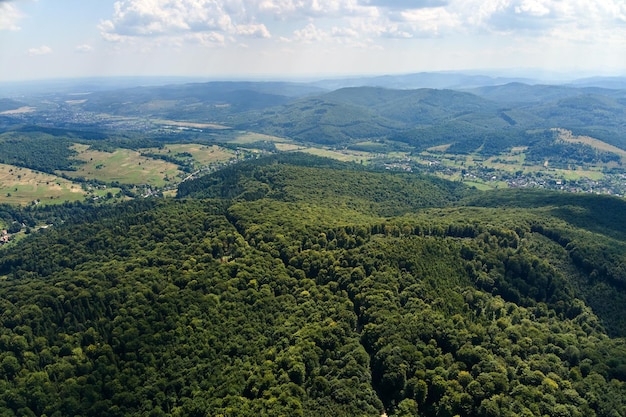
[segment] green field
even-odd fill
[[[560,138],[565,141],[573,143],[580,143],[588,145],[592,147],[601,151],[609,152],[617,154],[621,156],[622,161],[626,161],[626,151],[615,146],[609,144],[605,142],[588,136],[573,136],[571,132],[567,130],[563,129],[559,129],[560,134]]]
[[[557,169],[554,171],[557,175],[561,174],[563,178],[567,180],[578,180],[586,178],[593,180],[600,180],[605,176],[602,172],[591,170],[579,170],[581,169],[573,170],[561,170]]]
[[[159,148],[150,148],[140,149],[141,152],[145,154],[152,154],[168,156],[175,158],[179,158],[178,154],[186,153],[191,154],[194,163],[201,166],[205,166],[214,163],[227,161],[235,157],[234,151],[215,145],[185,144],[169,144]]]
[[[242,132],[235,136],[234,139],[228,141],[229,143],[236,144],[241,144],[241,145],[254,143],[257,142],[261,142],[288,143],[293,141],[288,139],[264,134],[252,132]]]
[[[80,185],[59,177],[24,168],[8,165],[0,164],[0,204],[3,203],[21,205],[27,205],[37,201],[43,204],[49,204],[62,203],[65,201],[71,201],[82,200],[86,194]]]
[[[113,152],[106,152],[94,150],[86,145],[75,144],[72,148],[78,152],[75,158],[83,162],[75,171],[65,171],[64,174],[70,177],[82,177],[86,179],[96,179],[106,182],[118,182],[122,184],[145,184],[159,187],[167,184],[166,178],[175,178],[183,175],[176,164],[160,160],[144,157],[137,151],[125,149],[118,149]]]
[[[305,148],[307,149],[302,149],[302,151],[313,155],[325,157],[334,159],[345,162],[366,162],[374,158],[376,156],[374,154],[367,152],[346,150],[338,151],[331,150],[319,148]]]
[[[184,121],[166,120],[160,119],[156,119],[152,122],[159,125],[167,126],[171,126],[185,128],[206,129],[217,130],[221,130],[230,129],[230,127],[219,124],[213,123],[201,123]]]
[[[306,147],[299,145],[287,143],[276,143],[275,145],[277,150],[283,152],[287,152],[291,151],[302,150]]]

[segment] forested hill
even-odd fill
[[[555,205],[561,194],[528,195],[535,202],[520,208],[511,196],[479,198],[462,186],[433,179],[367,171],[358,166],[295,156],[236,165],[229,171],[185,183],[178,199],[145,199],[85,212],[85,218],[43,230],[0,252],[0,414],[6,416],[381,416],[617,416],[626,414],[626,353],[622,275],[624,237],[577,220],[603,215],[584,210],[593,204],[572,198],[560,213]],[[593,306],[604,295],[604,310]]]
[[[297,153],[275,155],[258,160],[248,161],[216,172],[194,181],[183,182],[178,189],[178,197],[213,198],[224,198],[238,200],[257,200],[263,198],[284,201],[313,203],[335,208],[346,207],[370,214],[385,216],[400,215],[420,208],[445,206],[470,193],[469,189],[461,184],[413,174],[368,171],[358,164],[341,163],[330,159]]]

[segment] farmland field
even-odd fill
[[[242,132],[241,134],[236,136],[233,140],[229,140],[230,143],[237,144],[248,144],[252,143],[265,141],[270,142],[282,143],[287,142],[291,142],[291,140],[274,136],[259,133],[249,132]]]
[[[277,150],[285,152],[290,151],[294,151],[303,149],[304,147],[300,145],[291,144],[287,143],[276,143],[275,145]]]
[[[172,126],[185,128],[208,129],[220,130],[225,129],[230,129],[230,127],[214,123],[202,123],[182,121],[166,120],[161,119],[157,119],[152,121],[156,124],[167,126]]]
[[[66,171],[65,174],[71,177],[82,177],[86,179],[96,179],[106,182],[112,182],[116,181],[122,184],[147,184],[153,186],[164,186],[167,182],[166,178],[174,178],[182,174],[177,165],[165,161],[145,157],[136,151],[125,149],[118,149],[110,153],[91,149],[86,145],[77,144],[72,147],[77,153],[75,159],[85,162],[77,167],[76,171]]]
[[[47,204],[63,203],[65,201],[71,201],[82,200],[86,194],[80,185],[56,176],[24,168],[8,165],[0,164],[0,203],[4,203],[22,205],[26,205],[38,200],[42,203]]]
[[[153,148],[141,149],[141,153],[148,153],[160,155],[166,155],[176,157],[177,154],[188,153],[192,155],[192,159],[197,163],[201,165],[207,165],[212,163],[228,161],[230,159],[235,157],[234,151],[214,145],[210,146],[197,144],[170,144],[165,146],[162,148]]]
[[[588,145],[598,150],[617,154],[621,156],[623,162],[626,160],[626,151],[602,141],[591,137],[585,136],[573,136],[571,132],[560,128],[560,138],[568,142],[575,143],[580,143]]]
[[[34,112],[36,109],[33,107],[28,106],[24,106],[19,108],[11,110],[8,110],[0,112],[0,115],[11,115],[29,113]]]
[[[353,162],[368,161],[374,158],[374,154],[366,152],[358,151],[336,151],[318,148],[306,148],[301,151],[314,155],[335,159],[340,161],[349,162]]]
[[[561,175],[564,179],[569,180],[579,180],[585,178],[596,181],[600,180],[605,176],[601,171],[574,169],[566,170],[557,169],[554,171],[557,175]]]

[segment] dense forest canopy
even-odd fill
[[[488,194],[431,177],[365,170],[362,166],[296,154],[246,162],[181,185],[177,199],[144,199],[100,208],[79,204],[28,210],[4,207],[1,218],[38,222],[55,217],[56,224],[0,251],[0,414],[6,416],[253,416],[381,416],[617,416],[626,414],[625,231],[622,199],[525,190]]]

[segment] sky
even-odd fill
[[[318,77],[496,69],[533,69],[590,75],[626,75],[626,0],[118,0],[0,0],[0,81],[103,76],[189,76],[216,79]]]

